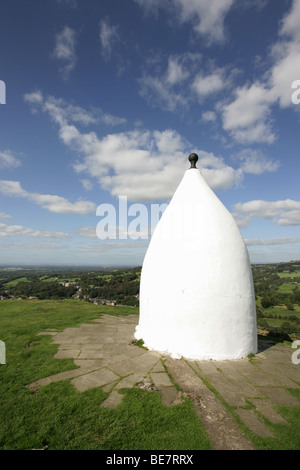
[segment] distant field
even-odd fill
[[[26,278],[28,277],[21,277],[16,279],[15,279],[4,284],[4,285],[9,287],[10,286],[15,286],[20,282],[31,282]]]
[[[263,319],[266,320],[270,328],[271,327],[281,328],[282,324],[285,322],[289,322],[291,325],[292,321],[291,323],[288,318],[277,319],[275,318],[267,318]]]
[[[103,274],[96,277],[106,280],[108,282],[110,281],[113,276],[110,274]]]
[[[269,314],[276,315],[280,315],[284,317],[286,316],[293,315],[299,316],[300,319],[300,310],[299,306],[295,305],[294,308],[294,310],[288,310],[287,307],[282,305],[283,306],[276,306],[268,308],[267,311]]]
[[[289,272],[277,272],[278,276],[281,278],[291,278],[293,279],[297,277],[300,277],[300,270],[298,270],[296,271],[291,273]]]
[[[285,293],[292,293],[296,286],[294,282],[287,282],[279,286],[278,291],[278,292]]]

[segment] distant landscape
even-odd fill
[[[284,263],[261,265],[253,265],[252,267],[257,309],[257,321],[259,332],[276,336],[280,335],[285,339],[289,339],[294,340],[300,337],[300,261],[293,261]]]
[[[100,305],[106,305],[115,306],[119,305],[139,307],[139,290],[141,267],[112,269],[106,268],[86,268],[20,267],[0,267],[0,301],[28,299],[51,300],[73,299]],[[257,315],[257,322],[259,334],[275,336],[280,336],[284,339],[294,340],[300,337],[300,260],[281,263],[252,265],[253,278],[256,297]]]

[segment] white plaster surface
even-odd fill
[[[185,172],[182,180],[154,232],[143,262],[140,289],[140,315],[135,337],[144,340],[145,345],[150,349],[177,357],[184,357],[194,359],[211,359],[220,360],[241,358],[257,351],[256,309],[251,268],[247,248],[233,217],[206,183],[198,169],[190,169]]]

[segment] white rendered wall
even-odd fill
[[[146,347],[176,357],[183,357],[195,359],[213,359],[220,360],[241,358],[257,351],[256,309],[251,268],[246,246],[233,217],[209,187],[197,169],[188,169],[155,230],[146,253],[142,269],[140,289],[140,318],[135,334],[136,339],[143,339]]]

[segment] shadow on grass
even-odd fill
[[[288,342],[292,342],[292,341],[288,334],[274,331],[267,331],[265,335],[259,334],[258,335],[258,353],[262,352],[280,343]]]

